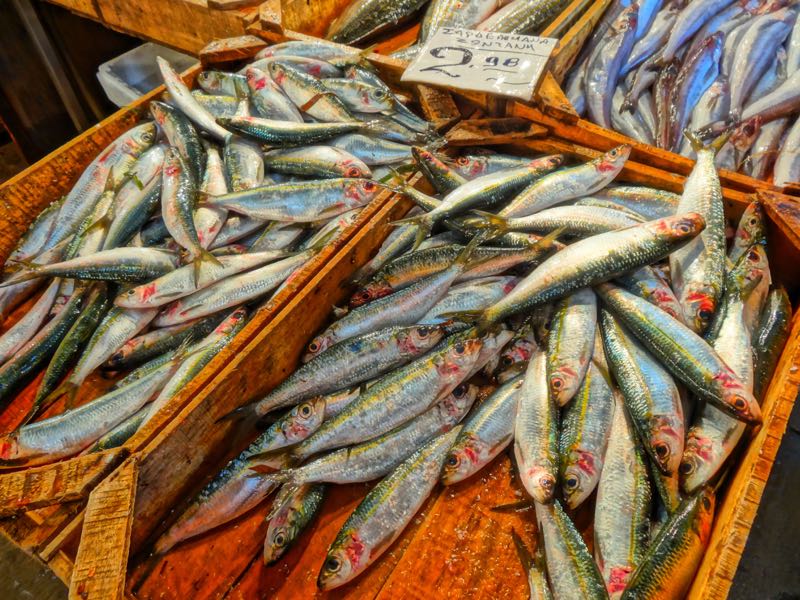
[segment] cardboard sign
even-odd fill
[[[406,70],[400,80],[495,94],[528,100],[532,98],[539,81],[543,74],[550,56],[557,43],[556,39],[531,36],[449,28],[442,28],[434,33],[427,41],[411,65]]]

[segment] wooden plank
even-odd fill
[[[779,443],[769,444],[770,438],[778,440],[784,435],[787,423],[785,419],[775,417],[778,412],[794,405],[800,385],[800,309],[794,316],[790,335],[766,395],[762,408],[763,425],[747,448],[728,486],[728,491],[718,507],[709,547],[705,554],[688,596],[689,600],[708,600],[726,597],[729,591],[762,495],[779,447]],[[757,470],[762,474],[758,480],[752,476]]]
[[[48,2],[62,7],[81,16],[92,19],[93,20],[100,21],[101,17],[97,6],[93,0],[47,0]]]
[[[50,465],[32,468],[21,471],[0,475],[0,518],[10,516],[24,511],[78,499],[86,497],[92,488],[115,467],[119,464],[126,453],[125,449],[117,448]]]
[[[231,10],[252,7],[259,6],[263,0],[207,0],[208,7],[213,9],[222,10]]]
[[[283,25],[281,0],[269,0],[262,3],[259,10],[259,22],[262,29],[276,33],[282,34],[284,30]]]
[[[255,36],[249,35],[238,36],[238,37],[215,40],[209,43],[200,50],[199,57],[202,65],[206,66],[213,65],[222,65],[250,59],[267,46],[263,40]]]
[[[350,4],[351,0],[317,0],[310,2],[303,0],[283,0],[282,8],[283,25],[285,29],[312,36],[324,37],[331,22]]]
[[[472,146],[506,144],[517,140],[528,139],[534,137],[541,137],[547,134],[547,128],[524,119],[513,118],[473,119],[462,121],[447,133],[446,139],[449,146]]]
[[[97,487],[91,494],[87,505],[80,543],[70,584],[69,596],[70,600],[114,600],[123,598],[125,575],[127,567],[130,533],[134,510],[134,502],[138,470],[137,459],[133,457],[127,461],[116,472]]]
[[[595,0],[589,8],[579,18],[575,23],[559,41],[549,65],[550,70],[557,82],[561,83],[568,71],[574,63],[588,38],[601,18],[607,7],[611,4],[611,0]],[[573,2],[564,12],[568,13],[577,2]],[[557,20],[552,26],[558,26]]]

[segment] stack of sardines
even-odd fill
[[[379,34],[411,20],[426,5],[416,43],[391,55],[397,59],[410,60],[415,58],[424,43],[438,30],[445,27],[511,34],[538,35],[571,3],[567,0],[432,0],[352,0],[342,13],[330,24],[326,36],[329,40],[344,44],[358,44],[372,40]]]
[[[800,24],[797,5],[773,0],[734,2],[727,0],[695,0],[689,3],[676,0],[643,0],[637,3],[626,0],[613,0],[566,79],[566,93],[578,112],[604,127],[618,131],[637,140],[694,158],[702,142],[716,139],[716,165],[766,180],[770,175],[777,186],[800,181],[800,55]]]
[[[759,404],[786,338],[791,309],[785,291],[771,286],[760,204],[749,205],[728,248],[720,185],[711,148],[702,150],[682,196],[649,187],[613,184],[631,150],[623,145],[588,163],[566,166],[564,155],[525,158],[495,154],[465,154],[454,162],[415,147],[415,162],[438,193],[436,197],[405,187],[419,209],[395,228],[373,259],[358,272],[359,287],[346,310],[311,342],[300,367],[267,395],[229,415],[262,423],[267,428],[244,452],[225,467],[156,543],[157,553],[243,515],[275,490],[263,555],[267,564],[278,560],[319,511],[328,485],[380,480],[349,517],[321,563],[318,587],[330,590],[355,578],[391,546],[440,481],[447,486],[475,475],[512,444],[520,481],[534,504],[546,561],[527,561],[536,597],[572,598],[681,598],[692,579],[709,537],[716,493],[729,459],[747,429],[761,421]],[[569,516],[595,493],[593,556]],[[479,384],[489,379],[491,386],[478,403]]]
[[[433,141],[428,123],[409,110],[374,72],[332,45],[288,43],[272,47],[238,73],[206,72],[199,74],[200,90],[190,91],[166,61],[158,62],[167,88],[165,100],[149,103],[152,120],[139,124],[112,142],[85,170],[67,196],[47,207],[24,235],[5,266],[0,294],[4,319],[19,304],[44,289],[22,317],[0,335],[0,400],[6,406],[31,379],[41,373],[33,401],[19,428],[2,436],[0,462],[5,466],[31,466],[123,443],[162,408],[234,337],[260,302],[267,300],[335,236],[357,219],[359,211],[387,187],[375,178],[395,176],[378,170],[411,162],[411,143]],[[82,383],[99,368],[128,372],[109,392],[76,408],[73,401]],[[66,395],[66,412],[47,408]],[[32,421],[47,410],[47,418]]]

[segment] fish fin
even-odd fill
[[[472,237],[472,238],[456,258],[453,264],[454,266],[458,266],[464,268],[469,262],[473,254],[478,247],[490,237],[484,232],[479,232],[478,234]]]
[[[20,267],[14,272],[14,275],[5,281],[0,282],[0,288],[17,284],[32,280],[40,276],[39,273],[43,266],[33,262],[31,260],[15,259],[8,258],[6,263]]]
[[[209,282],[203,280],[201,276],[202,274],[202,266],[209,263],[221,268],[223,265],[217,257],[209,251],[203,248],[200,253],[193,261],[195,286],[198,287],[203,286]]]
[[[455,311],[441,314],[441,317],[453,321],[458,321],[469,324],[477,322],[482,316],[484,311],[480,309],[470,310]]]
[[[498,237],[509,232],[511,228],[507,219],[493,213],[479,210],[470,211],[477,216],[467,222],[467,226],[477,229],[481,232],[485,233],[487,239]]]
[[[67,396],[66,404],[67,408],[71,408],[73,404],[78,391],[79,386],[77,384],[67,380],[60,385],[52,392],[41,401],[40,411],[49,406],[59,398],[65,395]]]
[[[522,500],[510,503],[494,506],[489,509],[493,512],[508,513],[526,511],[534,508],[534,501],[529,499]]]
[[[341,308],[336,306],[337,305],[333,305],[332,308],[334,315],[337,319],[341,318],[349,313],[349,309],[346,307]]]
[[[394,222],[391,224],[395,226],[402,225],[412,225],[417,227],[416,237],[413,245],[409,252],[412,252],[417,249],[422,242],[428,237],[432,229],[433,224],[427,214],[423,214],[405,218]]]
[[[511,535],[517,554],[522,565],[526,572],[530,571],[534,565],[534,560],[530,551],[516,530],[512,526],[511,531]]]

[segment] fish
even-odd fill
[[[458,427],[433,439],[413,453],[390,474],[374,487],[345,522],[328,550],[317,581],[318,589],[325,591],[340,587],[357,576],[389,548],[392,543],[402,532],[428,498],[438,480],[446,452],[458,433]]]
[[[36,302],[26,313],[22,318],[0,336],[0,365],[8,360],[34,336],[44,323],[49,314],[61,286],[61,280],[56,278],[49,285]]]
[[[614,392],[599,369],[592,364],[586,374],[584,381],[575,396],[565,408],[561,417],[559,432],[559,479],[561,483],[564,502],[571,509],[575,509],[586,500],[596,487],[603,471],[605,456],[615,409]]]
[[[272,150],[264,155],[265,167],[272,171],[288,174],[295,174],[310,177],[323,177],[372,178],[372,173],[368,166],[358,158],[339,148],[331,146],[311,146],[297,149]]]
[[[559,458],[558,439],[558,412],[554,401],[550,395],[547,380],[547,361],[545,353],[540,351],[530,359],[519,394],[514,429],[514,453],[523,485],[537,503],[547,504],[553,501],[558,479]]]
[[[368,125],[360,121],[350,120],[339,122],[322,122],[300,123],[247,116],[224,117],[216,119],[224,126],[266,143],[271,146],[298,146],[323,142],[342,135],[367,129]]]
[[[342,150],[354,156],[369,166],[376,166],[412,161],[411,148],[407,145],[358,133],[348,133],[333,138],[328,142],[332,146]]]
[[[589,369],[593,353],[595,332],[597,325],[597,298],[593,291],[587,288],[579,290],[572,294],[563,298],[556,303],[550,325],[550,330],[547,341],[547,382],[552,399],[560,407],[566,406],[580,388]]]
[[[661,528],[649,546],[638,567],[630,577],[626,588],[621,597],[622,600],[633,600],[641,598],[674,598],[681,597],[687,592],[709,542],[715,507],[715,494],[712,489],[706,488],[684,500],[678,508]]]
[[[652,267],[646,266],[616,278],[616,282],[631,292],[659,307],[680,322],[685,323],[682,307],[662,273]]]
[[[224,141],[230,134],[225,128],[220,126],[211,114],[197,102],[181,78],[174,70],[168,61],[161,57],[156,57],[156,61],[166,87],[173,101],[183,114],[198,127],[219,141]]]
[[[469,310],[479,310],[487,307],[500,299],[516,285],[518,278],[511,276],[495,276],[453,286],[442,299],[438,302],[419,320],[419,324],[440,325],[449,326],[450,320],[448,316],[454,312]]]
[[[512,0],[478,25],[477,30],[501,33],[508,33],[528,35],[538,35],[544,27],[563,11],[568,3],[563,0]]]
[[[275,409],[315,396],[354,386],[389,372],[424,354],[433,348],[443,339],[445,332],[442,326],[411,325],[407,326],[392,326],[344,340],[332,346],[300,367],[268,394],[253,405],[253,409],[258,416],[262,416]]]
[[[661,53],[661,65],[667,64],[675,58],[680,48],[712,17],[730,4],[730,0],[703,0],[690,3],[681,10],[672,28],[672,32]]]
[[[321,81],[287,64],[279,62],[271,62],[268,68],[272,80],[282,89],[284,93],[302,112],[319,121],[326,122],[344,122],[353,120],[353,114],[337,95],[329,91]]]
[[[325,485],[306,485],[288,490],[285,497],[276,497],[272,510],[268,518],[268,527],[264,543],[263,554],[264,565],[274,565],[285,553],[315,517],[323,502],[325,491]]]
[[[513,201],[497,213],[502,217],[524,217],[563,202],[588,195],[605,187],[618,175],[627,160],[631,150],[631,146],[621,145],[607,152],[596,159],[575,167],[560,170],[537,179],[515,197]]]
[[[263,154],[259,145],[253,141],[245,139],[237,135],[232,135],[226,141],[223,151],[224,164],[227,183],[226,192],[238,192],[271,183],[269,179],[264,176],[264,169]],[[201,190],[210,194],[219,195],[213,189]]]
[[[472,0],[465,2],[458,0],[435,0],[429,3],[422,21],[418,38],[418,43],[425,42],[432,33],[444,27],[452,27],[464,29],[472,29],[483,21],[496,11],[500,3],[498,0]]]
[[[683,309],[686,324],[697,333],[704,333],[716,309],[723,289],[724,265],[726,249],[724,215],[721,184],[713,161],[716,150],[714,146],[703,147],[696,138],[691,137],[698,158],[684,185],[684,190],[678,208],[678,213],[692,211],[701,214],[707,225],[702,233],[688,244],[672,253],[669,257],[672,286]]]
[[[598,48],[589,60],[584,84],[587,112],[593,121],[607,128],[612,128],[611,115],[613,95],[619,79],[621,70],[631,53],[635,42],[639,7],[638,3],[633,3],[623,11],[611,26],[606,43]]]
[[[712,403],[732,416],[749,423],[759,423],[761,416],[759,406],[744,384],[711,346],[690,329],[643,299],[610,284],[601,284],[595,288],[603,303],[660,362],[665,367],[691,391],[700,398]]]
[[[552,600],[553,597],[547,580],[546,565],[543,551],[541,547],[537,545],[536,555],[531,556],[530,551],[513,528],[511,534],[521,563],[526,572],[529,589],[529,598],[532,600]]]
[[[594,517],[594,543],[596,560],[603,577],[610,598],[618,599],[625,589],[630,576],[642,561],[650,539],[650,516],[652,505],[652,495],[646,459],[639,445],[635,429],[620,398],[616,397],[608,444],[598,485]]]
[[[608,598],[604,580],[582,537],[557,499],[549,504],[535,503],[536,517],[544,544],[547,569],[554,598],[577,598],[599,600]]]
[[[755,354],[755,375],[754,392],[757,398],[763,399],[767,391],[769,382],[776,368],[780,356],[789,334],[792,316],[792,308],[786,291],[781,287],[776,287],[770,291],[760,315],[758,323],[753,336],[753,346]]]
[[[325,421],[317,431],[293,449],[294,457],[307,457],[323,450],[345,446],[364,441],[386,432],[416,416],[431,406],[438,399],[449,394],[466,378],[477,361],[483,345],[480,338],[473,337],[470,331],[445,338],[437,349],[384,376],[362,394],[342,412],[332,419]]]
[[[700,233],[705,226],[703,218],[694,212],[684,215],[666,218],[641,224],[622,230],[603,233],[574,243],[545,260],[531,274],[526,277],[503,299],[477,315],[466,315],[471,319],[476,319],[479,329],[484,329],[511,316],[563,297],[577,290],[620,275],[631,270],[665,257]]]
[[[353,0],[330,24],[324,37],[328,40],[341,44],[353,45],[406,20],[424,4],[424,0],[405,0],[389,2],[385,0]]]
[[[220,266],[220,261],[206,249],[202,245],[195,226],[194,217],[197,201],[197,188],[181,156],[175,148],[171,147],[167,152],[164,163],[161,202],[162,215],[168,231],[175,241],[189,253],[189,260],[194,265],[196,281],[200,281],[203,269],[207,265]]]
[[[800,154],[800,126],[796,120],[784,139],[780,150],[775,160],[773,174],[773,184],[779,187],[782,187],[790,183],[800,181],[800,159],[797,158]]]
[[[216,238],[228,216],[228,211],[224,209],[200,206],[194,211],[193,221],[201,247],[208,249]],[[228,190],[225,172],[225,167],[218,150],[213,147],[208,147],[206,154],[206,167],[199,188],[200,193],[219,195],[226,194]]]
[[[279,121],[287,121],[302,122],[303,118],[300,112],[294,104],[283,92],[281,87],[277,85],[270,75],[255,67],[250,66],[245,69],[246,82],[250,90],[250,94],[258,116]]]
[[[148,106],[155,121],[164,133],[170,145],[175,148],[190,171],[195,183],[199,184],[205,170],[206,154],[199,136],[191,123],[181,111],[167,104],[153,100]]]
[[[517,406],[523,384],[523,376],[518,374],[515,378],[500,386],[488,397],[468,416],[448,453],[444,463],[441,480],[444,485],[451,485],[462,481],[472,476],[486,466],[513,441]]]

